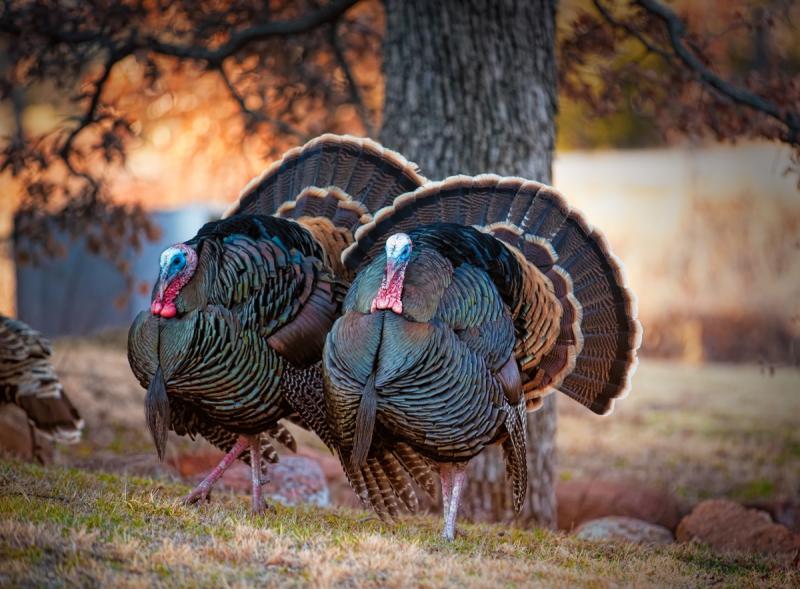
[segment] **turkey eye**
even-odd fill
[[[173,265],[178,265],[180,262],[181,261],[177,258],[174,258],[173,261]]]

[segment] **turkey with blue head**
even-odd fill
[[[326,411],[343,467],[353,477],[380,452],[398,445],[418,453],[439,467],[444,511],[443,537],[452,540],[467,463],[489,445],[502,445],[515,509],[520,510],[527,487],[525,414],[541,406],[543,396],[557,389],[600,415],[611,412],[615,401],[628,391],[641,338],[634,297],[626,285],[622,269],[603,237],[551,187],[521,179],[486,175],[475,177],[459,176],[426,185],[397,199],[356,232],[356,240],[342,256],[347,268],[358,271],[327,340],[323,357]]]
[[[160,458],[164,456],[168,430],[192,437],[201,436],[226,453],[219,465],[185,499],[190,503],[207,499],[212,486],[239,456],[251,465],[253,510],[263,510],[261,491],[267,463],[278,460],[271,438],[294,450],[295,442],[281,420],[289,419],[313,429],[329,446],[333,444],[322,402],[321,354],[326,334],[340,312],[342,298],[351,275],[341,263],[341,252],[352,243],[355,230],[373,219],[370,213],[424,182],[413,163],[369,140],[327,134],[287,153],[247,187],[221,220],[208,223],[191,239],[164,250],[149,309],[138,314],[129,331],[129,363],[146,392],[146,418]],[[404,448],[383,451],[378,462],[364,466],[353,486],[362,497],[398,490],[408,497],[408,507],[415,508],[411,477],[430,485],[430,476],[421,457]],[[368,490],[364,480],[380,481]]]

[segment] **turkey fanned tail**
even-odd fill
[[[333,187],[349,196],[356,203],[361,203],[367,211],[375,211],[391,202],[394,197],[417,188],[427,180],[419,174],[416,166],[398,153],[385,148],[372,140],[345,135],[324,134],[299,147],[287,151],[282,158],[267,168],[262,175],[252,180],[244,189],[237,200],[225,213],[226,217],[241,214],[275,215],[283,207],[293,208],[289,201],[297,199],[306,187],[324,188]],[[306,202],[309,208],[301,213],[303,215],[333,217],[322,210],[331,205],[336,209],[335,202],[322,200]]]
[[[412,232],[415,228],[437,222],[473,226],[504,243],[504,250],[483,256],[471,249],[472,262],[490,273],[514,318],[518,341],[515,353],[521,369],[528,410],[537,409],[544,395],[557,389],[599,414],[612,412],[615,400],[626,395],[637,364],[637,352],[642,339],[634,295],[627,286],[622,265],[610,249],[605,237],[588,223],[580,212],[571,208],[557,191],[540,183],[491,175],[457,176],[426,185],[397,199],[356,232],[356,243],[343,252],[343,263],[354,272],[380,253],[388,236],[398,232]],[[459,248],[471,247],[475,244],[441,242],[454,255],[465,255]]]

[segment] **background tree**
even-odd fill
[[[237,116],[223,123],[231,149],[255,148],[263,159],[324,130],[374,134],[384,104],[382,140],[418,162],[428,177],[489,171],[549,181],[554,144],[557,88],[574,124],[565,123],[567,135],[580,137],[599,118],[617,122],[624,116],[665,140],[676,134],[732,140],[749,137],[780,141],[800,151],[800,57],[795,28],[800,9],[792,0],[765,0],[753,3],[684,2],[680,18],[671,6],[655,0],[614,3],[597,0],[563,0],[560,32],[556,26],[556,0],[455,2],[385,1],[385,98],[381,78],[363,74],[376,70],[384,31],[382,6],[373,0],[291,1],[269,0],[69,2],[62,0],[7,0],[0,9],[0,36],[6,50],[0,69],[0,96],[12,123],[0,155],[0,168],[14,176],[22,188],[15,230],[31,247],[20,255],[33,259],[60,250],[44,220],[53,218],[69,234],[86,236],[90,246],[112,258],[124,272],[126,247],[153,230],[140,206],[115,200],[111,186],[143,132],[143,121],[164,115],[163,98],[181,84],[188,95],[213,78],[212,100],[235,103]],[[554,409],[549,405],[531,419],[530,494],[524,518],[546,524],[553,523],[553,455]],[[504,518],[509,513],[499,460],[477,460],[469,510],[477,517]],[[45,97],[70,116],[48,129],[32,129],[24,124],[23,110],[30,97]]]
[[[478,0],[466,6],[460,1],[386,0],[387,21],[384,48],[385,102],[381,141],[417,162],[428,177],[437,179],[461,173],[472,175],[489,172],[550,182],[554,144],[557,89],[555,53],[555,0]],[[554,470],[555,402],[551,396],[540,410],[529,417],[528,491],[522,517],[549,526],[555,525]],[[499,449],[490,449],[471,462],[469,484],[462,506],[464,515],[479,519],[506,519],[514,516]]]

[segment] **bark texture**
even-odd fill
[[[555,28],[556,0],[440,0],[386,0],[386,31],[384,49],[385,99],[381,142],[416,162],[427,177],[435,180],[460,173],[473,175],[486,172],[523,177],[549,183],[555,136],[556,95]],[[555,459],[555,401],[551,396],[542,409],[528,417],[528,460],[529,486],[524,508],[516,522],[523,524],[535,523],[552,527],[555,523],[554,471]],[[470,482],[459,513],[476,520],[510,521],[513,517],[509,486],[505,479],[502,455],[494,448],[478,457],[470,465]]]

